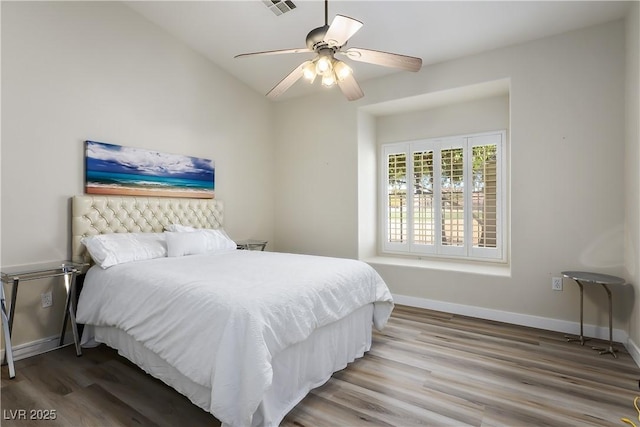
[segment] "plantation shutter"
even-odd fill
[[[503,258],[504,183],[503,148],[506,132],[488,133],[382,145],[383,175],[381,181],[383,202],[381,211],[383,236],[382,251],[420,255],[427,254],[478,259],[499,259]]]

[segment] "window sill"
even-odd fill
[[[408,258],[385,256],[375,256],[361,259],[363,261],[370,264],[392,266],[419,268],[431,270],[438,270],[495,276],[506,277],[511,277],[511,269],[509,264],[500,264],[484,263],[468,261],[443,260]]]

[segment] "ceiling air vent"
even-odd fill
[[[267,7],[270,10],[276,15],[278,16],[290,11],[296,8],[296,5],[292,1],[286,0],[263,0],[263,2]]]

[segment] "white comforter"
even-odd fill
[[[393,308],[392,297],[381,277],[367,264],[355,260],[255,251],[231,251],[216,254],[154,259],[118,265],[105,270],[94,267],[87,273],[77,310],[78,323],[117,327],[124,330],[193,381],[212,390],[211,413],[224,423],[233,426],[247,426],[272,380],[271,358],[290,345],[304,340],[317,328],[340,319],[366,304],[374,303],[374,325],[378,330],[384,326]]]

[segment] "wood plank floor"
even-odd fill
[[[621,426],[620,417],[639,419],[632,402],[639,394],[640,371],[622,345],[618,344],[618,360],[609,355],[600,356],[589,347],[565,341],[563,334],[420,309],[397,306],[385,331],[375,334],[371,352],[335,375],[328,383],[310,393],[283,421],[283,426],[408,426],[421,425],[444,426]],[[8,380],[7,366],[3,366],[0,393],[3,426],[190,426],[218,426],[219,422],[163,383],[149,376],[108,348],[102,346],[96,349],[85,349],[83,357],[77,358],[70,347],[16,362],[17,378]],[[56,410],[56,419],[47,421],[13,419],[20,409],[29,410]],[[588,344],[602,344],[595,339]]]

